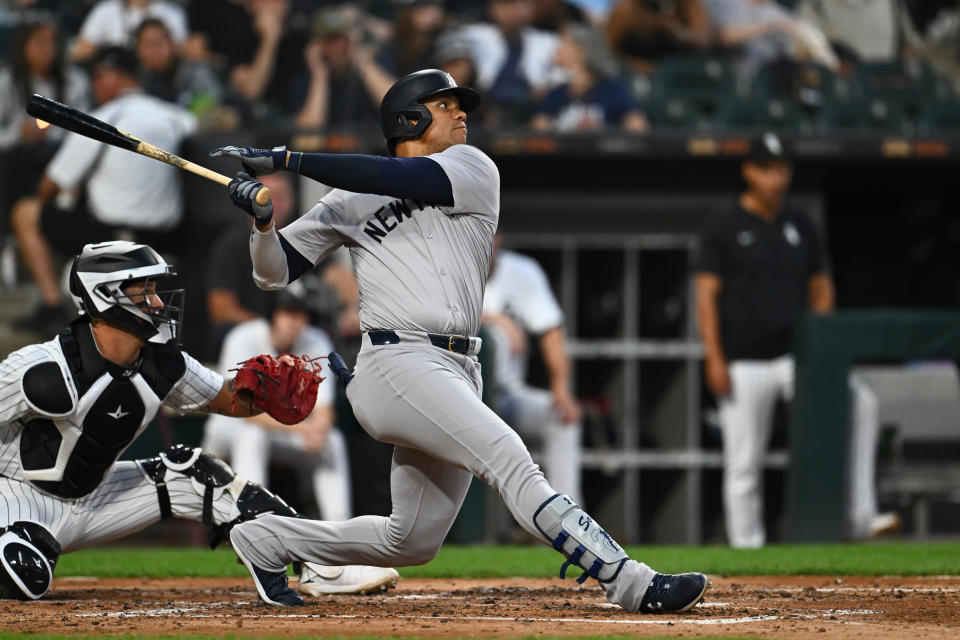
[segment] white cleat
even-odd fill
[[[396,586],[400,576],[395,569],[390,568],[356,565],[342,566],[326,566],[304,561],[302,565],[298,589],[302,593],[315,596],[335,594],[363,594],[385,590]]]

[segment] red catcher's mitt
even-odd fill
[[[279,357],[267,355],[259,355],[242,362],[239,367],[230,371],[238,371],[233,382],[235,404],[238,396],[254,403],[279,422],[290,425],[296,424],[303,421],[315,407],[319,383],[325,379],[320,375],[321,367],[316,358],[283,354],[293,360],[292,366],[281,361]]]

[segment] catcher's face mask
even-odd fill
[[[156,331],[155,335],[167,340],[174,339],[179,343],[179,331],[182,321],[183,306],[185,289],[158,289],[158,279],[145,278],[141,280],[125,281],[120,287],[120,294],[115,296],[119,305],[136,318],[136,322],[149,325],[144,327],[149,332],[151,328]]]

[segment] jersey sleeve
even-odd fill
[[[704,226],[700,236],[700,246],[697,261],[697,271],[722,275],[724,266],[723,255],[723,247],[721,229],[722,224],[718,216],[712,216]]]
[[[285,240],[313,265],[317,264],[345,242],[349,236],[348,229],[352,225],[345,214],[348,210],[340,190],[333,190],[305,214],[278,232]]]
[[[427,156],[439,164],[450,181],[454,198],[454,205],[443,209],[451,214],[476,214],[490,219],[495,222],[498,220],[500,205],[500,176],[497,167],[489,157],[477,148],[464,144],[458,144],[450,147],[442,152]]]
[[[45,169],[45,175],[62,189],[69,190],[78,186],[84,177],[88,175],[105,147],[104,143],[73,133],[68,133],[62,145]]]
[[[508,309],[530,333],[541,334],[551,329],[561,326],[563,322],[563,313],[554,295],[550,284],[542,268],[533,259],[522,257],[517,263],[514,276],[514,287],[515,295],[511,296]]]
[[[165,405],[181,411],[196,409],[210,403],[219,393],[223,385],[223,376],[216,372],[204,366],[187,353],[183,352],[185,367],[185,372],[164,400]]]

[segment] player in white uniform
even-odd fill
[[[216,455],[227,458],[235,472],[256,483],[268,487],[268,462],[278,460],[299,468],[306,467],[310,470],[313,490],[320,515],[325,520],[345,520],[351,517],[351,495],[349,463],[345,438],[334,425],[335,384],[321,384],[318,388],[316,406],[306,420],[295,426],[284,425],[266,414],[239,420],[212,414],[205,425],[203,448]],[[298,281],[278,294],[271,319],[255,319],[237,325],[227,333],[221,352],[218,368],[223,375],[253,354],[277,355],[285,353],[323,357],[334,349],[326,332],[309,324],[310,311],[306,288]]]
[[[59,554],[120,538],[170,516],[200,520],[207,526],[214,547],[236,523],[269,512],[282,517],[296,517],[296,512],[267,490],[235,474],[228,465],[200,449],[174,445],[153,458],[118,462],[118,458],[164,405],[177,410],[199,410],[240,417],[254,415],[261,410],[233,397],[232,383],[180,350],[176,335],[181,322],[183,289],[162,291],[159,287],[175,272],[150,246],[122,241],[86,245],[74,261],[70,276],[70,289],[81,305],[82,314],[53,340],[14,351],[0,365],[0,598],[38,599],[48,591]],[[333,568],[303,565],[311,576]],[[358,576],[365,568],[351,567],[340,572]],[[274,578],[286,588],[286,575]]]
[[[483,302],[483,324],[492,339],[493,355],[493,404],[498,415],[517,430],[525,440],[531,438],[542,446],[542,463],[546,477],[552,486],[581,504],[581,408],[570,390],[570,362],[567,355],[562,313],[543,270],[533,258],[500,248],[500,234],[495,239],[492,269],[486,285]],[[550,390],[539,389],[526,384],[527,333],[537,336],[550,384]]]
[[[268,150],[228,147],[213,153],[241,159],[247,167],[262,173],[285,167],[334,187],[313,209],[278,234],[271,223],[269,207],[254,202],[261,185],[244,173],[230,185],[233,201],[256,218],[251,244],[255,281],[263,288],[281,289],[340,245],[348,246],[359,282],[362,343],[353,376],[344,368],[338,372],[359,423],[375,439],[395,445],[391,475],[392,511],[389,517],[363,516],[344,522],[311,521],[269,516],[233,528],[230,536],[236,552],[251,571],[261,598],[275,602],[271,587],[290,561],[309,560],[333,565],[357,562],[379,566],[424,564],[435,556],[460,508],[474,474],[500,494],[514,517],[527,532],[567,556],[560,575],[572,564],[584,569],[580,582],[594,576],[602,585],[607,599],[630,611],[685,611],[700,601],[708,583],[703,573],[666,575],[633,560],[578,505],[551,487],[515,432],[480,400],[481,378],[477,359],[483,295],[499,213],[499,172],[491,159],[466,143],[466,113],[479,106],[479,96],[439,70],[424,70],[402,78],[386,93],[381,106],[381,126],[393,157],[292,153],[283,148]]]

